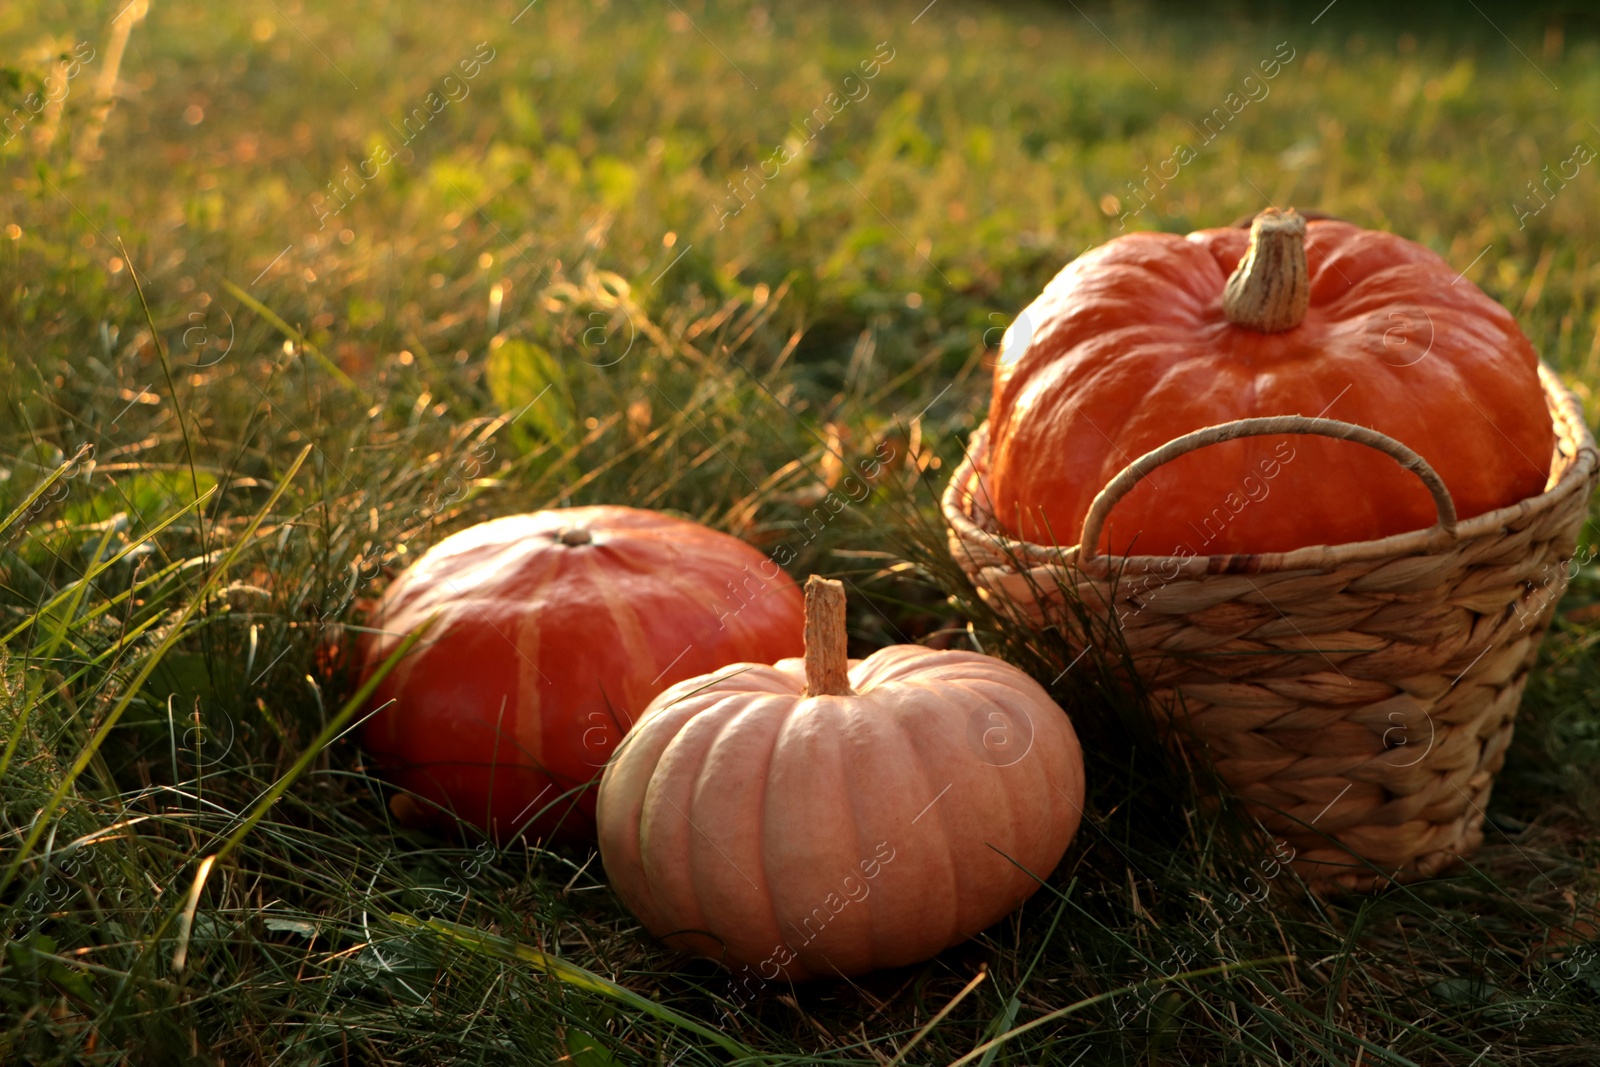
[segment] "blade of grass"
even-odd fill
[[[422,920],[393,912],[388,918],[402,926],[415,929],[428,929],[474,951],[504,960],[526,963],[564,983],[587,992],[610,998],[712,1042],[738,1059],[754,1059],[755,1052],[718,1031],[573,963],[531,947],[469,927],[438,919]]]
[[[264,816],[268,810],[325,749],[345,732],[347,723],[366,703],[387,674],[403,659],[432,626],[432,618],[407,636],[344,704],[292,766],[257,801],[250,815],[231,831],[216,853],[218,859],[224,859]]]
[[[187,954],[188,937],[203,885],[215,863],[225,860],[291,786],[327,747],[341,735],[349,721],[367,702],[384,679],[434,624],[431,618],[426,623],[405,637],[382,663],[344,704],[296,761],[257,801],[248,816],[235,827],[217,850],[203,859],[191,888],[180,924],[179,945],[174,955],[173,967],[178,973],[183,970]]]
[[[215,862],[216,856],[207,856],[202,861],[194,881],[191,885],[179,923],[178,945],[175,950],[172,964],[173,972],[181,975],[186,964],[190,934],[204,884]]]
[[[948,1067],[961,1067],[1024,1033],[1112,998],[1145,988],[1173,984],[1191,979],[1254,969],[1271,964],[1292,962],[1293,957],[1280,956],[1226,964],[1154,979],[1122,987],[1070,1004],[1008,1031],[981,1045],[951,1063]]]
[[[885,1067],[895,1067],[941,1022],[974,990],[984,981],[988,974],[987,969],[982,969],[970,981],[903,1046]]]
[[[0,893],[8,887],[40,838],[67,794],[83,771],[95,757],[105,740],[166,654],[186,632],[186,625],[205,601],[210,590],[249,544],[254,533],[288,488],[314,447],[308,444],[300,452],[272,494],[229,550],[220,564],[207,577],[203,586],[170,626],[168,633],[146,658],[144,663],[99,727],[65,773],[34,822],[33,828],[18,849],[0,877]]]
[[[111,557],[102,561],[98,557],[76,582],[71,583],[49,600],[42,604],[19,624],[0,638],[0,647],[6,646],[17,636],[33,624],[37,616],[50,609],[73,594],[74,589],[91,581],[105,571],[124,559],[139,547],[167,528],[188,512],[204,504],[216,490],[214,486],[209,488],[198,498],[180,508],[129,543]]]
[[[23,704],[9,735],[4,753],[0,757],[0,781],[3,781],[31,716],[31,712],[37,701],[44,676],[42,672],[29,671],[24,691]],[[38,659],[48,661],[60,646],[89,588],[89,582],[80,580],[74,587],[68,587],[71,592],[70,602],[50,636],[36,654]],[[94,558],[100,558],[113,533],[111,526],[107,525],[96,548]]]
[[[84,444],[74,456],[54,469],[50,475],[36,486],[0,523],[0,532],[8,529],[29,511],[37,500],[51,488],[93,448],[90,444]]]
[[[114,1015],[134,985],[134,980],[146,965],[176,919],[180,925],[180,943],[174,957],[174,969],[180,972],[186,962],[188,934],[203,885],[215,863],[226,858],[260,822],[271,808],[326,748],[344,732],[345,725],[368,700],[394,666],[404,658],[432,625],[431,619],[402,641],[380,666],[346,702],[290,768],[253,803],[251,813],[235,827],[215,852],[203,858],[187,898],[169,910],[128,972],[103,1014],[107,1017]],[[284,480],[285,486],[293,475],[292,471]]]
[[[371,400],[364,390],[316,346],[263,303],[251,296],[230,280],[222,279],[221,284],[228,292],[269,322],[282,333],[314,356],[331,376],[359,399],[366,406],[371,406]]]
[[[139,274],[124,244],[119,237],[118,246],[132,281],[147,324],[151,333],[151,342],[157,353],[173,407],[173,413],[178,425],[190,476],[193,499],[198,504],[201,498],[194,452],[188,422],[176,389],[169,359],[143,289]],[[203,510],[196,514],[202,555],[206,552],[206,534]]]

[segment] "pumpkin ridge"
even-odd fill
[[[675,925],[682,930],[710,930],[701,902],[703,892],[700,865],[692,861],[697,851],[691,846],[696,834],[711,840],[693,819],[697,796],[696,781],[712,747],[726,729],[731,718],[725,706],[738,700],[738,694],[729,693],[690,716],[662,749],[644,786],[646,805],[651,807],[656,818],[667,817],[661,810],[662,801],[671,811],[671,816],[682,820],[687,829],[684,834],[690,859],[687,885],[668,899],[664,911],[675,918]],[[658,834],[646,841],[642,825],[640,839],[646,885],[663,885],[662,871],[671,866],[672,857],[663,857],[655,846]],[[682,807],[672,799],[669,790],[675,774],[681,774],[688,782]],[[695,724],[709,717],[714,731],[706,742],[690,736]],[[701,746],[696,754],[680,753],[668,767],[669,758],[678,750],[687,748],[692,742]],[[653,806],[650,801],[652,789],[657,797]],[[707,732],[708,727],[701,727],[700,733]],[[645,826],[656,820],[646,819]],[[719,709],[724,717],[718,719]]]
[[[1039,387],[1034,380],[1064,364],[1058,373],[1120,375],[1116,360],[1097,360],[1092,353],[1078,354],[1086,344],[1118,352],[1132,348],[1135,341],[1144,346],[1164,340],[1179,345],[1191,335],[1198,321],[1207,318],[1207,305],[1197,301],[1191,311],[1171,314],[1170,320],[1157,315],[1139,317],[1137,322],[1107,325],[1095,321],[1105,316],[1104,300],[1087,300],[1085,308],[1097,310],[1097,314],[1080,313],[1077,307],[1036,324],[1028,346],[1010,363],[996,366],[996,397],[1007,406],[1020,406],[1021,394]],[[1118,301],[1111,310],[1118,319],[1131,312],[1127,301]],[[1038,307],[1043,297],[1023,313],[1043,312],[1051,309]]]
[[[820,740],[831,740],[834,732],[821,728],[821,718],[848,700],[860,699],[854,695],[848,698],[827,694],[809,696],[802,693],[791,702],[783,716],[769,761],[759,824],[763,879],[768,888],[768,903],[782,943],[795,955],[790,968],[806,976],[822,973],[812,966],[812,952],[799,927],[781,914],[779,895],[786,892],[793,896],[794,876],[784,877],[783,865],[786,859],[781,819],[795,805],[783,802],[789,797],[773,798],[777,781],[806,777],[801,769],[818,758],[800,735],[806,733]],[[800,877],[808,879],[814,872],[807,869]],[[776,826],[769,815],[778,820]]]
[[[1120,464],[1107,452],[1101,472],[1089,474],[1087,481],[1099,483],[1091,485],[1080,479],[1076,492],[1086,513],[1089,501],[1124,467],[1138,457],[1126,453],[1116,443],[1127,427],[1140,413],[1135,406],[1126,405],[1121,408],[1114,436],[1084,412],[1082,403],[1069,403],[1070,411],[1069,420],[1083,422],[1110,446],[1112,451],[1120,453]],[[1002,483],[999,494],[1011,497],[1016,503],[1020,522],[1027,520],[1040,527],[1048,527],[1048,535],[1064,546],[1076,544],[1079,533],[1079,528],[1061,529],[1056,527],[1041,507],[1023,508],[1020,502],[1025,498],[1038,499],[1041,495],[1037,487],[1026,483],[1021,492]],[[1075,433],[1069,421],[1064,429],[1052,428],[1065,445],[1087,435]],[[1101,371],[1100,378],[1115,379],[1115,368]],[[1001,444],[1003,452],[1008,444],[1015,449],[1017,432],[1013,428],[1012,441]],[[1149,481],[1158,488],[1162,488],[1158,470]],[[1092,380],[1083,387],[1086,391],[1096,384]],[[1027,447],[1030,442],[1024,442],[1021,447]]]
[[[797,658],[791,657],[772,663],[748,662],[734,663],[703,675],[682,680],[666,690],[657,698],[668,699],[663,695],[681,687],[685,692],[669,699],[672,703],[689,698],[698,693],[732,693],[727,687],[737,684],[740,692],[747,692],[745,688],[753,678],[782,687],[762,690],[773,695],[800,696],[798,686],[802,684],[793,671],[783,668],[784,664],[800,662]]]
[[[941,651],[915,645],[895,645],[878,650],[867,657],[853,662],[850,671],[850,681],[858,695],[874,692],[893,686],[903,681],[899,672],[913,668],[917,662]]]
[[[694,716],[717,703],[720,698],[704,696],[703,692],[690,693],[653,707],[613,756],[613,766],[602,779],[600,792],[607,795],[597,804],[597,816],[608,806],[620,803],[628,808],[630,816],[614,824],[624,828],[623,853],[618,859],[642,874],[645,869],[647,846],[643,832],[645,812],[652,802],[650,790],[668,746]],[[636,909],[647,922],[658,921],[666,912],[649,880],[640,877],[629,880],[645,898],[642,905],[635,901]],[[608,868],[608,872],[614,879],[620,872]],[[701,701],[706,701],[705,708],[694,706]],[[657,743],[657,734],[667,735]],[[620,800],[609,800],[615,794]]]
[[[960,888],[960,882],[956,872],[955,858],[951,850],[950,832],[940,811],[928,809],[922,817],[935,816],[941,832],[934,835],[940,842],[944,855],[943,870],[947,873],[946,884],[937,898],[944,901],[955,901]],[[914,728],[903,710],[894,720],[907,741],[928,796],[933,799],[943,787],[935,785],[929,772],[929,767],[920,745],[920,735]],[[959,908],[950,908],[949,925],[939,940],[945,947],[961,940]],[[931,808],[936,810],[939,806],[930,799]]]
[[[1531,472],[1539,475],[1539,487],[1542,488],[1543,483],[1548,477],[1548,463],[1541,465],[1528,455],[1510,434],[1490,415],[1457,374],[1453,383],[1458,391],[1483,418],[1517,453],[1527,465]],[[1492,505],[1476,511],[1478,515],[1499,505]],[[1535,490],[1524,495],[1531,495],[1539,490]],[[1475,517],[1471,512],[1464,517]]]
[[[544,731],[542,727],[545,695],[544,688],[550,682],[538,664],[543,646],[543,628],[538,618],[524,617],[517,624],[514,638],[508,640],[518,657],[515,679],[519,699],[513,715],[512,728],[519,749],[525,753],[538,765],[544,762]],[[559,566],[559,561],[552,561],[551,565],[542,575],[533,595],[538,596],[552,579]],[[529,675],[530,666],[535,677]]]
[[[653,560],[641,572],[666,585],[703,614],[702,618],[689,620],[677,628],[692,636],[689,649],[678,664],[665,664],[663,670],[676,668],[675,673],[693,669],[691,664],[702,658],[693,653],[705,631],[726,629],[729,642],[742,654],[759,644],[761,628],[771,625],[767,615],[783,606],[778,602],[789,594],[798,606],[800,598],[790,592],[798,592],[780,568],[771,578],[756,577],[762,586],[751,599],[732,609],[707,583],[693,578],[681,567],[675,551],[659,551],[659,563]],[[677,547],[664,539],[657,544],[669,550]]]
[[[773,770],[783,732],[793,708],[791,703],[788,710],[776,715],[777,722],[772,732],[772,738],[762,770],[763,787],[760,792],[760,804],[755,816],[755,825],[759,828],[760,840],[758,844],[762,884],[767,888],[763,894],[772,929],[776,932],[778,942],[773,946],[775,952],[780,945],[790,949],[792,955],[795,951],[784,933],[780,924],[773,895],[770,890],[771,876],[766,856],[766,815],[772,792]],[[796,701],[806,698],[798,695],[792,699]],[[789,697],[785,696],[777,699],[788,701]],[[799,964],[797,957],[791,964]]]
[[[1033,871],[1023,864],[1033,857],[1016,855],[1032,844],[1032,836],[1021,822],[1027,818],[1029,812],[1015,808],[1010,790],[997,788],[987,792],[988,797],[998,796],[1004,805],[1008,838],[1006,844],[1009,851],[1002,851],[993,840],[984,840],[983,845],[999,854],[1009,887],[1016,888],[1020,878],[1046,878],[1050,872]],[[1015,719],[1015,711],[974,683],[989,680],[954,677],[945,683],[969,694],[985,707],[996,709],[1009,718]],[[1028,751],[1014,762],[1002,765],[990,764],[993,773],[1008,773],[1029,760],[1041,730],[1029,716],[1030,734]],[[1041,778],[1046,786],[1051,785],[1047,773]],[[1042,777],[1037,771],[1032,775],[1037,781]],[[1032,761],[1042,767],[1042,758]],[[964,931],[968,923],[961,923],[960,930]]]
[[[664,581],[666,585],[684,597],[686,601],[713,618],[716,617],[716,600],[710,596],[705,583],[688,579],[683,570],[677,565],[672,553],[661,553],[668,558],[662,560],[663,568],[643,571],[652,577]],[[681,629],[686,631],[692,628],[685,624]],[[670,669],[671,663],[663,669]],[[743,635],[739,635],[741,645]]]
[[[838,875],[836,884],[843,888],[844,878],[858,876],[860,859],[869,855],[862,831],[864,797],[871,794],[870,785],[878,779],[870,777],[864,781],[856,777],[859,762],[870,775],[875,740],[893,734],[875,700],[857,689],[857,699],[837,700],[839,751],[849,815],[847,820],[851,843],[844,855],[847,874]],[[846,889],[847,907],[861,910],[850,918],[862,932],[862,940],[866,948],[867,961],[864,968],[850,967],[849,971],[877,969],[880,965],[881,938],[879,934],[880,911],[873,906],[871,893],[859,901],[851,900]],[[852,751],[859,759],[849,758]]]
[[[846,793],[850,800],[851,817],[849,821],[853,842],[849,855],[858,859],[869,855],[863,843],[861,799],[872,794],[870,787],[878,780],[873,777],[862,783],[855,778],[856,761],[846,759]],[[868,957],[866,969],[874,970],[881,967],[879,927],[882,915],[872,904],[871,890],[858,904],[867,914],[865,924]],[[864,699],[843,708],[845,719],[869,720],[873,727],[886,733],[883,715],[871,707],[871,699]],[[862,754],[862,761],[870,774],[872,745],[868,744]],[[861,698],[866,698],[868,692],[879,693],[883,686],[873,686],[869,689],[856,688]],[[876,653],[861,662],[864,665],[881,653]],[[858,743],[855,747],[861,751],[864,747]],[[851,868],[854,878],[856,868]]]
[[[738,724],[749,723],[751,728],[760,725],[768,731],[767,750],[760,778],[761,786],[755,798],[756,804],[753,865],[756,869],[756,895],[764,902],[768,925],[778,940],[769,951],[776,951],[780,943],[786,945],[773,904],[770,873],[766,864],[764,818],[771,790],[772,768],[784,727],[795,699],[787,694],[763,694],[734,715],[705,752],[700,764],[701,769],[710,764],[715,749]],[[764,720],[769,718],[773,720],[770,727]],[[728,862],[738,868],[730,856]],[[740,960],[747,964],[752,961]]]
[[[605,570],[606,561],[598,551],[587,553],[588,558],[576,562],[587,567],[586,576],[605,604],[605,609],[615,623],[625,657],[631,661],[651,662],[652,669],[664,668],[669,665],[661,664],[649,636],[649,631],[640,615],[635,599],[617,588],[619,584]],[[625,698],[634,698],[639,694],[628,693]]]

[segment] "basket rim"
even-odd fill
[[[1435,526],[1372,540],[1331,545],[1313,545],[1279,553],[1176,556],[1168,555],[1101,555],[1080,559],[1080,545],[1042,545],[995,532],[980,526],[977,495],[985,492],[979,470],[988,450],[988,419],[969,437],[964,456],[941,496],[941,509],[947,525],[976,568],[987,570],[1000,565],[980,563],[971,550],[981,547],[983,557],[999,553],[1008,561],[1001,569],[1014,570],[1019,564],[1060,566],[1093,576],[1160,571],[1169,578],[1222,574],[1329,570],[1348,563],[1439,553],[1463,543],[1499,532],[1509,525],[1560,506],[1581,491],[1587,496],[1600,463],[1600,456],[1579,400],[1542,360],[1537,367],[1557,438],[1552,465],[1553,482],[1542,493],[1457,523],[1453,532]]]

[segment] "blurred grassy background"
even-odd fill
[[[1582,145],[1600,149],[1600,18],[1576,5],[1118,5],[594,2],[345,5],[303,0],[236,6],[157,0],[150,4],[24,1],[0,10],[0,205],[0,463],[6,653],[0,1059],[34,1062],[727,1062],[719,1049],[645,1009],[551,978],[504,946],[415,929],[406,916],[443,916],[560,955],[711,1024],[726,984],[644,941],[585,855],[417,838],[387,824],[380,791],[338,729],[350,686],[342,652],[382,579],[452,528],[514,510],[596,501],[671,508],[800,557],[792,569],[852,577],[856,645],[953,638],[955,579],[874,555],[938,545],[931,496],[987,405],[987,361],[1009,319],[1071,258],[1123,229],[1221,226],[1272,203],[1319,209],[1425,242],[1517,313],[1531,339],[1587,400],[1600,375],[1600,162],[1541,186]],[[1294,955],[1297,961],[1102,1001],[1005,1045],[985,1063],[1584,1063],[1600,1048],[1600,967],[1574,945],[1593,934],[1600,741],[1593,568],[1584,567],[1531,695],[1480,865],[1424,887],[1329,906],[1280,883],[1199,951],[1205,965]],[[1212,815],[1124,747],[1091,758],[1091,819],[1048,892],[989,936],[920,968],[767,997],[718,1024],[769,1062],[885,1063],[985,964],[991,976],[924,1039],[908,1062],[949,1062],[1005,1029],[1082,999],[1154,979],[1249,869]],[[805,524],[847,465],[888,445],[896,459],[873,500],[816,529]],[[97,94],[119,25],[130,33],[99,138]],[[1197,153],[1171,180],[1145,182],[1183,144]],[[95,49],[69,82],[51,64],[83,43]],[[229,848],[186,908],[201,858]],[[487,446],[496,458],[465,485],[457,473]],[[261,798],[288,774],[295,780],[269,813]]]

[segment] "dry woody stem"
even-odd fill
[[[1305,247],[1306,221],[1291,208],[1285,211],[1269,208],[1256,217],[1251,227],[1248,251],[1226,283],[1223,299],[1224,314],[1230,323],[1265,333],[1283,332],[1295,327],[1303,320],[1309,305],[1309,277]]]
[[[849,695],[853,693],[848,677],[848,648],[846,624],[846,601],[842,583],[813,575],[808,579],[805,589],[805,604],[804,661],[807,696],[828,695]]]

